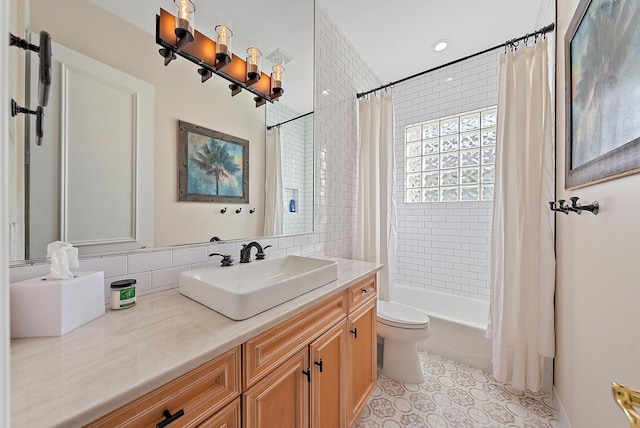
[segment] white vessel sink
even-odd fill
[[[179,288],[180,293],[234,320],[243,320],[308,292],[336,280],[338,272],[338,266],[336,261],[289,255],[281,257],[225,267],[219,266],[202,268],[185,271],[180,274]]]

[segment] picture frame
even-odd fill
[[[249,203],[249,141],[217,131],[178,120],[178,153],[179,201]]]
[[[573,189],[587,186],[640,172],[640,88],[640,3],[632,0],[622,0],[613,3],[606,0],[581,0],[565,35],[565,76],[566,124],[565,165],[565,189]]]

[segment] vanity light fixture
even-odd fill
[[[236,95],[244,89],[255,95],[254,99],[257,107],[277,99],[284,93],[282,86],[283,64],[274,65],[274,73],[270,76],[260,71],[260,60],[262,56],[259,44],[252,42],[248,45],[246,61],[232,53],[231,45],[233,36],[230,20],[220,15],[216,21],[216,41],[212,40],[195,29],[193,24],[194,20],[195,7],[192,0],[173,0],[177,8],[177,17],[162,8],[156,18],[156,43],[161,46],[159,53],[164,59],[165,66],[175,59],[180,56],[198,65],[198,72],[203,83],[216,74],[228,80],[232,96]]]
[[[215,55],[216,61],[216,69],[219,70],[231,63],[232,59],[232,53],[231,49],[233,33],[231,29],[231,21],[227,18],[223,16],[217,16],[217,24],[215,28],[217,39]]]
[[[282,82],[285,69],[283,64],[284,60],[281,58],[274,58],[274,64],[272,68],[271,79],[271,92],[281,95],[284,91],[282,86]]]
[[[249,39],[247,51],[247,59],[246,57],[247,69],[246,84],[250,86],[258,82],[261,78],[260,71],[260,63],[261,55],[260,44],[256,41],[252,39]]]
[[[177,10],[175,33],[177,38],[177,45],[179,50],[185,45],[193,41],[194,39],[194,29],[195,5],[189,0],[174,0],[174,4],[176,4]]]

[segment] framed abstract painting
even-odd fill
[[[581,0],[565,37],[566,101],[566,130],[565,189],[573,189],[640,172],[640,3],[636,0]]]

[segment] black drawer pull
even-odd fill
[[[367,288],[369,289],[364,289],[362,290],[362,294],[367,294],[372,291],[373,291],[373,288]]]
[[[311,381],[311,371],[309,367],[307,370],[303,370],[302,373],[307,377],[309,384]]]
[[[354,336],[354,339],[357,339],[357,328],[352,329],[354,330],[350,330],[350,334],[351,332]]]
[[[315,365],[319,366],[319,372],[322,373],[323,371],[323,362],[321,358],[319,361],[320,362],[314,362]]]
[[[184,410],[182,409],[172,415],[169,410],[165,410],[163,411],[163,415],[166,419],[157,424],[156,428],[163,428],[165,427],[176,420],[184,415]]]

